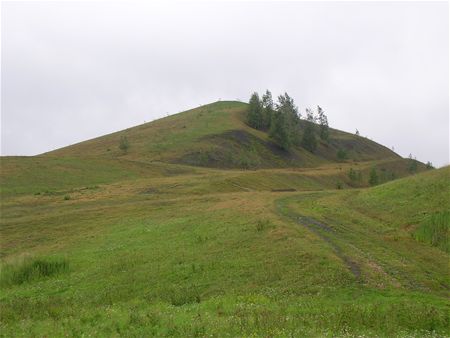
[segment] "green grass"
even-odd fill
[[[349,155],[368,160],[337,163],[328,158],[325,147],[316,155],[305,154],[305,167],[280,168],[284,159],[273,157],[274,168],[251,170],[197,167],[173,162],[193,149],[209,149],[204,137],[217,136],[240,127],[264,142],[266,135],[250,130],[242,122],[243,103],[223,102],[199,108],[125,131],[130,144],[127,154],[122,154],[117,144],[121,132],[41,156],[1,159],[0,275],[0,336],[189,336],[234,337],[238,336],[311,337],[450,337],[448,311],[448,255],[440,230],[448,222],[449,168],[433,170],[391,182],[393,173],[396,178],[409,175],[407,162],[394,156],[382,161],[383,149],[361,138],[335,131],[339,146],[361,142]],[[367,189],[370,168],[377,167],[382,185]],[[267,157],[268,148],[262,146],[250,160]],[[245,149],[235,155],[246,157]],[[348,175],[352,168],[357,176]]]
[[[0,276],[0,286],[5,287],[5,286],[18,285],[35,281],[47,277],[59,274],[68,270],[69,264],[65,259],[47,258],[37,258],[31,259],[29,258],[22,261],[14,263],[5,264],[1,267]]]
[[[301,147],[295,147],[290,153],[283,151],[269,140],[267,133],[250,128],[245,123],[247,104],[234,101],[223,101],[206,105],[138,126],[66,147],[44,154],[44,156],[78,158],[93,157],[97,159],[130,160],[144,162],[158,161],[208,167],[223,168],[255,169],[260,168],[315,167],[319,165],[341,161],[336,154],[339,148],[347,153],[346,161],[399,160],[399,156],[387,148],[368,139],[334,129],[330,129],[330,143],[319,143],[317,150],[312,154]],[[129,147],[126,152],[118,148],[123,137],[128,140]],[[425,170],[425,165],[418,163],[418,172]],[[405,160],[403,166],[407,170],[409,163]]]
[[[442,250],[450,254],[450,248],[448,239],[450,226],[450,211],[444,211],[431,215],[424,221],[420,225],[413,233],[413,237],[417,240],[421,242],[429,244]]]

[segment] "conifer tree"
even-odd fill
[[[292,147],[292,140],[290,131],[285,114],[284,114],[277,110],[273,112],[272,117],[269,135],[280,147],[287,151]]]
[[[372,186],[377,185],[379,181],[378,175],[375,167],[372,167],[370,172],[369,183]]]
[[[271,92],[267,89],[266,92],[262,97],[262,111],[263,129],[268,130],[270,129],[270,125],[272,120],[272,116],[274,111],[274,105]]]
[[[317,111],[318,117],[317,117],[319,124],[320,132],[319,130],[320,139],[324,141],[328,142],[329,138],[329,129],[327,117],[324,113],[323,109],[319,106],[317,106]]]
[[[258,93],[254,92],[251,97],[249,101],[249,106],[247,116],[247,121],[248,125],[256,129],[262,129],[263,125],[262,105],[259,97]]]
[[[278,98],[277,110],[283,114],[284,114],[287,120],[291,125],[292,123],[292,127],[298,126],[298,125],[300,121],[300,114],[299,114],[297,106],[295,104],[293,99],[286,93],[284,95],[280,95]]]
[[[306,149],[311,152],[314,152],[317,146],[317,142],[315,132],[315,118],[313,113],[311,109],[307,108],[306,111],[307,116],[305,124],[306,124],[305,127],[302,140],[302,146]]]

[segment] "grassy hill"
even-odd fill
[[[220,102],[35,157],[1,157],[0,278],[0,336],[229,336],[330,336],[424,337],[449,336],[448,267],[449,167],[409,176],[408,162],[384,147],[364,138],[333,130],[330,145],[320,145],[316,154],[310,154],[300,147],[288,155],[273,146],[266,134],[247,127],[243,121],[246,105],[238,102]],[[375,167],[383,184],[368,189],[369,171]],[[121,135],[127,135],[131,146],[125,155],[117,148]],[[349,159],[337,161],[336,151],[346,148]],[[417,171],[425,171],[420,163]]]
[[[223,101],[207,105],[135,127],[50,152],[45,156],[57,156],[80,157],[91,156],[107,158],[120,158],[137,161],[157,161],[220,168],[261,168],[284,167],[310,167],[337,161],[337,151],[341,149],[346,152],[348,159],[356,161],[400,159],[394,152],[366,138],[331,129],[329,144],[321,143],[314,155],[299,146],[288,153],[282,150],[268,139],[267,134],[249,127],[244,122],[248,104],[240,102]],[[126,136],[131,146],[126,155],[118,147],[121,136]]]

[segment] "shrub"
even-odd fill
[[[263,230],[268,228],[271,227],[271,222],[268,220],[258,220],[255,227],[257,228],[255,229],[259,232],[263,231]]]
[[[337,152],[337,156],[338,160],[343,160],[347,159],[347,152],[343,149],[339,149]]]
[[[64,198],[64,200],[70,200],[71,199],[70,195],[65,195]]]
[[[351,167],[348,173],[348,177],[349,177],[351,181],[356,181],[358,178],[357,172],[352,168]]]
[[[164,298],[171,304],[175,306],[182,306],[186,304],[199,303],[201,302],[201,297],[197,289],[194,285],[188,286],[174,286],[165,292]]]
[[[123,151],[125,153],[127,153],[129,148],[129,144],[128,140],[126,136],[121,136],[119,143],[119,149]]]
[[[411,173],[416,173],[417,171],[418,166],[418,162],[415,158],[414,159],[410,153],[408,160],[408,171]]]
[[[377,172],[375,167],[372,167],[371,172],[370,170],[369,184],[372,186],[374,186],[378,184],[379,182],[379,180]]]

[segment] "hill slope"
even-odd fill
[[[365,138],[332,129],[329,144],[321,143],[314,155],[299,146],[290,152],[285,152],[269,140],[267,134],[248,127],[244,122],[247,103],[223,101],[207,105],[108,135],[50,152],[46,156],[60,156],[81,157],[92,156],[110,158],[118,157],[131,160],[147,161],[157,161],[221,168],[261,168],[303,166],[310,167],[337,161],[337,151],[341,149],[347,153],[348,159],[358,161],[400,159],[398,155],[385,147]],[[121,136],[126,136],[130,145],[127,155],[118,149]]]
[[[414,290],[441,290],[443,295],[447,294],[449,286],[449,276],[441,271],[448,271],[448,232],[450,228],[450,166],[441,169],[406,178],[368,189],[335,193],[325,192],[299,195],[279,201],[281,209],[287,214],[328,242],[344,257],[344,261],[357,268],[363,280],[368,284],[379,285],[386,283],[398,287],[402,286]]]
[[[449,168],[433,170],[367,189],[369,173],[375,166],[381,183],[409,175],[408,162],[383,147],[363,138],[333,130],[330,147],[322,146],[315,155],[296,148],[291,156],[274,149],[266,134],[248,128],[242,121],[246,104],[231,102],[220,102],[39,156],[1,158],[0,277],[0,334],[4,336],[212,336],[221,337],[252,336],[325,336],[428,337],[449,335],[448,300],[448,224]],[[229,147],[240,157],[258,159],[257,170],[241,170],[242,162],[224,163],[225,155],[199,163],[193,153],[220,154]],[[352,147],[354,159],[337,163],[331,154],[345,144]],[[128,154],[121,153],[117,147],[121,134],[127,134],[131,145]]]

